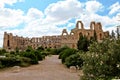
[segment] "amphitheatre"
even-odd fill
[[[29,46],[30,46],[34,49],[35,49],[40,46],[44,47],[45,48],[59,48],[65,45],[71,48],[75,48],[76,50],[77,46],[77,42],[79,38],[80,33],[81,34],[87,36],[88,40],[89,39],[94,36],[94,32],[96,32],[97,40],[100,41],[109,35],[109,32],[108,31],[104,32],[102,28],[102,24],[99,22],[92,21],[90,24],[90,28],[89,29],[85,29],[84,27],[84,23],[83,25],[82,21],[77,21],[76,25],[74,29],[73,28],[69,34],[66,29],[63,29],[62,33],[60,34],[62,35],[50,36],[35,37],[29,38],[28,37],[26,38],[17,36],[17,35],[15,36],[11,33],[4,32],[3,48],[7,50],[15,50],[16,48],[16,47],[20,50],[24,50]]]

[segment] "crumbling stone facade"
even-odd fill
[[[42,46],[45,48],[59,48],[66,45],[67,46],[69,46],[71,48],[77,48],[77,42],[79,38],[80,33],[81,34],[85,36],[87,36],[88,39],[91,39],[89,38],[94,36],[94,32],[96,32],[97,40],[100,41],[109,36],[109,32],[107,31],[108,32],[103,32],[101,23],[99,22],[97,22],[97,23],[93,21],[93,22],[90,23],[90,29],[84,29],[84,26],[82,22],[81,21],[77,21],[76,26],[75,28],[71,30],[70,34],[68,33],[66,29],[63,29],[62,33],[61,35],[53,36],[46,36],[40,37],[26,38],[17,36],[13,36],[13,34],[11,33],[4,32],[4,37],[3,48],[7,50],[16,50],[14,49],[19,48],[21,50],[25,50],[28,46],[32,46],[32,48],[36,49],[37,47]]]

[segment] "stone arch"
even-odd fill
[[[75,44],[72,44],[72,48],[75,48]]]
[[[70,35],[74,35],[74,32],[70,32]]]
[[[68,33],[66,29],[63,29],[62,33],[62,37],[64,35],[68,35]]]
[[[77,21],[76,28],[79,29],[84,29],[84,25],[83,25],[82,21]]]
[[[95,26],[95,30],[102,30],[102,26],[100,22],[97,22]]]
[[[95,22],[93,20],[90,24],[90,29],[93,30],[94,30],[95,26]]]
[[[100,32],[99,37],[99,39],[102,40],[102,34]]]
[[[79,34],[79,36],[83,35],[81,31]]]
[[[86,32],[86,36],[90,36],[90,32]]]
[[[98,26],[98,30],[102,30],[102,26],[100,22],[97,23]]]
[[[10,41],[8,39],[7,44],[7,46],[10,47]]]

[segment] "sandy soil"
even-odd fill
[[[80,79],[79,72],[71,73],[69,69],[67,68],[62,64],[61,65],[61,60],[57,58],[59,57],[56,55],[52,55],[54,56],[50,56],[46,57],[46,59],[42,61],[37,65],[33,65],[29,67],[24,68],[20,68],[16,73],[15,70],[12,68],[8,69],[4,71],[0,71],[0,80],[78,80]]]

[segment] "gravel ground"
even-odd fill
[[[50,56],[46,57],[46,59],[38,63],[40,64],[36,65],[33,65],[29,67],[23,68],[21,68],[15,71],[16,70],[12,68],[2,71],[0,71],[0,80],[78,80],[80,79],[79,72],[80,71],[78,71],[74,73],[70,72],[71,71],[67,68],[62,64],[61,65],[61,61],[62,60],[58,59],[58,55],[52,55],[54,56]]]

